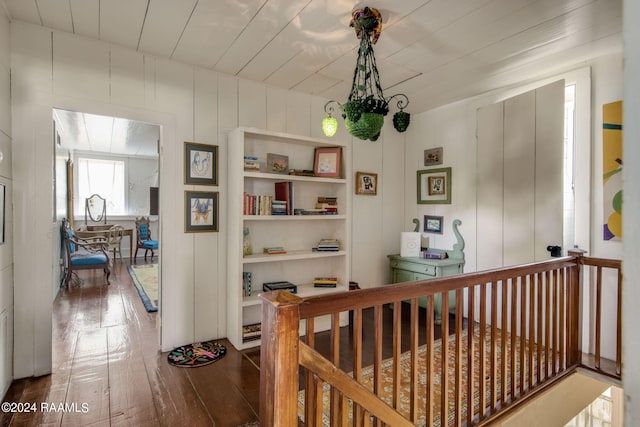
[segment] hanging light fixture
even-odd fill
[[[350,26],[355,28],[356,36],[361,40],[351,90],[347,101],[342,104],[332,99],[324,105],[327,116],[323,120],[323,130],[326,136],[334,135],[337,128],[337,121],[332,115],[334,102],[339,105],[345,122],[345,126],[350,134],[360,139],[377,141],[384,122],[384,117],[389,111],[389,105],[394,98],[398,98],[396,105],[399,111],[394,114],[393,120],[394,128],[399,132],[403,132],[408,128],[410,121],[410,114],[404,111],[409,102],[408,97],[403,94],[397,94],[388,98],[384,97],[376,64],[373,48],[381,33],[382,23],[381,15],[377,9],[367,7],[353,11]]]

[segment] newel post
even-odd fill
[[[262,318],[260,360],[260,427],[289,426],[297,426],[298,367],[299,337],[299,305],[302,299],[287,291],[276,291],[261,294],[262,302]]]
[[[583,278],[582,271],[582,258],[587,251],[579,249],[568,250],[568,255],[575,257],[576,264],[570,268],[568,288],[567,327],[568,337],[568,347],[567,351],[568,361],[568,366],[575,365],[581,363],[582,358],[580,344],[580,340],[581,330],[580,326],[581,314],[581,291]]]

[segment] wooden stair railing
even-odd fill
[[[323,416],[331,419],[331,425],[414,425],[421,419],[429,426],[434,426],[435,406],[439,406],[443,425],[484,425],[525,402],[532,396],[582,366],[601,372],[601,306],[595,303],[595,355],[592,363],[585,362],[579,340],[581,311],[581,294],[585,285],[581,280],[583,268],[596,268],[595,288],[598,296],[603,287],[601,268],[618,269],[618,311],[616,367],[612,377],[619,379],[621,374],[619,289],[621,285],[621,262],[583,257],[581,252],[570,252],[571,256],[519,266],[303,299],[287,292],[263,293],[260,420],[262,426],[296,426],[300,417],[307,426],[323,425]],[[351,372],[347,374],[341,367],[340,313],[353,312],[348,344],[354,359]],[[329,354],[322,355],[315,350],[315,323],[321,316],[328,317],[331,325]],[[438,298],[445,308],[454,294],[453,325],[443,315],[440,341],[435,339],[434,304]],[[393,308],[392,342],[383,342],[382,325],[383,307],[389,303]],[[369,386],[363,385],[363,354],[368,354],[373,361]],[[299,369],[304,370],[304,410],[299,412]],[[363,311],[373,309],[373,330],[363,330]],[[364,344],[363,333],[372,334],[372,346]],[[390,348],[391,360],[383,359],[383,345]],[[408,375],[400,369],[408,363],[410,367]],[[401,401],[410,408],[400,410]],[[305,321],[306,327],[301,331],[301,319]]]

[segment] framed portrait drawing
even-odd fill
[[[417,204],[451,204],[451,167],[442,168],[417,171]]]
[[[377,187],[378,175],[377,173],[361,172],[356,172],[356,186],[355,193],[359,195],[377,195]]]
[[[424,150],[424,166],[430,166],[441,165],[443,162],[443,148],[441,147],[436,148]]]
[[[424,232],[440,234],[444,233],[443,232],[443,216],[439,216],[425,215],[424,218]]]
[[[327,148],[316,148],[314,158],[314,175],[320,177],[326,177],[341,178],[341,153],[342,155],[341,147],[329,147]]]
[[[288,174],[288,156],[270,153],[267,153],[267,172],[271,173],[284,174]]]
[[[218,185],[218,146],[202,144],[191,142],[184,142],[184,159],[185,163],[184,176],[184,184],[209,185]]]
[[[185,191],[185,233],[198,232],[209,232],[218,231],[218,192]]]

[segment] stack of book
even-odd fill
[[[421,251],[420,254],[420,258],[427,259],[443,259],[447,258],[448,254],[445,250],[433,249],[428,249],[425,251]]]
[[[285,254],[286,252],[286,250],[281,246],[274,246],[272,247],[264,247],[263,249],[263,253],[268,254]]]
[[[255,324],[243,325],[242,338],[243,342],[253,341],[261,338],[261,326],[260,322]]]
[[[322,210],[321,214],[338,214],[338,210],[337,197],[320,196],[317,198],[316,209]]]
[[[314,251],[323,252],[336,252],[340,250],[340,243],[338,239],[321,239],[318,243],[313,249]]]
[[[287,201],[274,200],[272,201],[271,214],[274,215],[287,215]]]
[[[260,167],[258,162],[258,158],[254,156],[244,156],[244,170],[247,171],[251,171],[258,172],[260,171]]]
[[[251,285],[252,273],[250,272],[243,272],[243,296],[251,296]]]
[[[263,291],[267,292],[271,291],[282,290],[287,290],[292,293],[297,293],[297,285],[287,281],[278,281],[274,282],[267,282],[263,283]]]
[[[316,277],[313,282],[314,286],[314,287],[318,287],[335,288],[337,285],[337,277]]]

